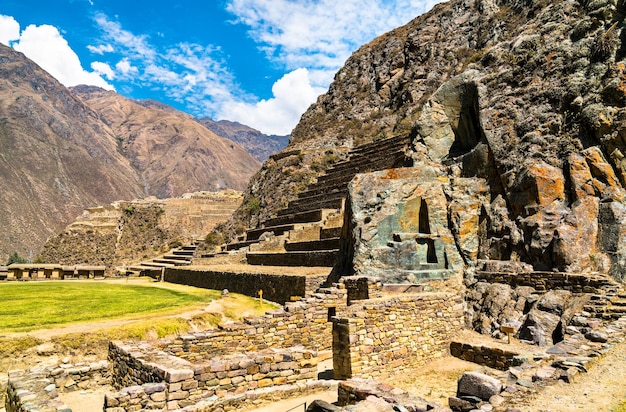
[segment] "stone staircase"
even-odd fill
[[[199,242],[194,242],[171,250],[166,254],[149,259],[129,266],[125,268],[118,268],[118,272],[125,271],[127,275],[134,276],[140,276],[153,274],[155,272],[159,272],[164,268],[168,268],[180,266],[190,265],[199,245]]]
[[[606,293],[602,294],[596,294],[592,295],[590,301],[584,308],[585,311],[590,313],[594,317],[606,320],[616,320],[626,315],[626,291],[623,287],[616,285],[605,288]]]
[[[272,266],[323,266],[332,267],[338,260],[341,231],[343,220],[344,204],[348,194],[348,185],[357,173],[361,173],[395,168],[407,165],[406,151],[411,140],[408,134],[366,144],[355,148],[349,153],[347,160],[337,163],[330,168],[314,183],[310,185],[274,217],[262,222],[258,227],[247,230],[246,234],[232,243],[225,246],[224,251],[234,251],[247,248],[246,256],[248,264]]]

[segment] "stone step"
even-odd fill
[[[318,222],[322,220],[324,216],[324,209],[318,209],[299,213],[286,215],[269,219],[261,223],[266,227],[270,226],[277,226],[300,223],[313,223]]]
[[[250,241],[257,240],[258,242],[259,237],[264,233],[269,232],[273,232],[274,235],[277,236],[284,234],[284,233],[294,229],[296,227],[292,224],[288,224],[286,225],[272,226],[260,228],[250,229],[246,231],[246,241]]]
[[[162,269],[159,267],[150,266],[138,265],[132,265],[125,270],[128,272],[130,271],[139,274],[142,272],[149,271],[159,271]]]
[[[194,253],[195,253],[195,249],[193,250],[173,250],[170,252],[174,255],[181,256],[189,256],[193,257]]]
[[[282,253],[247,253],[247,263],[251,265],[276,266],[307,267],[333,267],[338,260],[339,254],[339,250],[327,250],[323,251],[290,252]]]
[[[176,266],[188,265],[191,264],[191,260],[181,259],[170,259],[166,257],[162,257],[164,258],[155,258],[151,260],[155,263],[164,264],[170,264]]]
[[[365,162],[358,162],[340,169],[332,169],[327,172],[327,174],[320,176],[317,181],[318,184],[322,184],[331,185],[342,182],[349,182],[356,174],[388,169],[399,167],[404,165],[404,154],[401,158],[399,155],[393,155],[388,158],[364,161]]]
[[[626,314],[626,306],[601,306],[589,305],[585,305],[584,310],[591,313],[600,313],[621,314]]]
[[[329,199],[343,198],[347,197],[347,192],[334,192],[330,193],[323,193],[312,196],[300,198],[293,201],[289,203],[289,206],[302,204],[309,203],[315,203]]]
[[[334,209],[338,210],[342,208],[344,199],[343,197],[341,198],[335,198],[327,199],[323,201],[315,203],[311,202],[310,204],[301,202],[294,205],[290,204],[286,209],[279,210],[278,214],[280,216],[291,214],[296,214],[318,209]]]
[[[315,208],[319,205],[326,204],[333,201],[341,201],[347,197],[347,195],[343,193],[337,192],[335,193],[323,194],[307,198],[297,199],[293,201],[289,202],[288,208],[296,208],[302,207],[306,210],[310,210],[311,208]]]
[[[339,192],[345,193],[347,196],[348,190],[348,185],[349,181],[343,182],[332,185],[318,184],[313,184],[308,187],[308,190],[298,193],[298,198],[303,198],[310,197],[322,194],[325,194]]]
[[[296,242],[286,242],[284,245],[285,250],[289,252],[304,251],[334,250],[339,248],[340,238],[330,238],[310,241]]]
[[[161,268],[165,267],[166,268],[172,268],[176,266],[175,264],[167,263],[163,262],[163,263],[151,261],[143,261],[138,265],[146,267]]]
[[[320,239],[340,238],[342,233],[342,227],[334,227],[332,228],[322,228],[320,232]]]
[[[388,145],[397,146],[410,143],[411,139],[409,134],[405,135],[398,135],[385,139],[375,141],[358,146],[352,149],[351,153],[360,154],[379,150],[384,147]]]
[[[235,251],[259,242],[258,239],[257,240],[245,241],[241,241],[230,243],[225,246],[224,250],[229,251]]]
[[[393,149],[395,150],[384,151],[368,156],[356,157],[358,158],[352,157],[349,160],[338,163],[331,168],[325,173],[328,175],[338,173],[343,173],[371,169],[374,164],[384,165],[388,164],[393,165],[403,164],[406,156],[403,149]]]

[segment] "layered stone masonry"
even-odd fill
[[[253,390],[277,386],[294,385],[304,390],[307,386],[307,382],[317,379],[318,353],[300,348],[276,349],[200,359],[192,363],[157,350],[157,349],[111,342],[109,355],[114,371],[114,382],[118,388],[131,384],[114,394],[105,397],[105,410],[110,412],[133,410],[138,407],[145,409],[174,409],[197,405],[202,401],[213,403],[218,400],[246,393]]]
[[[7,412],[71,412],[71,409],[60,400],[59,393],[91,388],[95,386],[100,387],[111,383],[111,375],[108,362],[102,361],[93,363],[64,364],[56,367],[50,367],[34,368],[28,371],[9,371],[5,407]]]
[[[324,283],[328,275],[308,276],[243,273],[223,272],[204,269],[200,270],[175,268],[166,268],[164,276],[164,280],[168,282],[217,290],[227,289],[232,292],[256,297],[259,290],[263,290],[265,299],[282,304],[290,301],[292,297],[308,297]]]
[[[615,282],[605,276],[597,274],[578,274],[555,272],[524,272],[518,273],[477,271],[475,275],[476,280],[491,283],[501,283],[510,285],[511,287],[522,286],[529,286],[538,291],[558,290],[566,290],[575,293],[602,293],[603,289],[607,287],[615,284]]]
[[[516,366],[522,363],[519,353],[498,348],[459,342],[450,342],[450,354],[455,357],[478,364],[501,370],[506,370],[512,366]]]
[[[337,317],[333,319],[333,358],[335,379],[345,379],[353,377],[386,377],[391,373],[414,367],[445,354],[453,334],[463,327],[464,321],[462,297],[454,294],[434,293],[432,294],[409,295],[380,300],[373,300],[349,306],[346,317]]]
[[[246,353],[272,348],[285,348],[301,345],[308,349],[319,351],[331,349],[332,335],[332,324],[328,321],[335,313],[339,313],[345,309],[347,291],[340,284],[332,288],[322,289],[307,299],[287,303],[283,309],[269,312],[259,317],[248,318],[242,323],[236,323],[223,326],[220,330],[198,332],[159,342],[159,346],[162,351],[193,362],[200,359],[232,353]]]

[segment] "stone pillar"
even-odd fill
[[[361,370],[360,357],[358,353],[359,348],[358,344],[359,338],[357,334],[357,330],[363,327],[364,323],[363,319],[333,318],[333,343],[332,347],[333,351],[333,371],[334,379],[343,380],[348,379],[358,374]]]

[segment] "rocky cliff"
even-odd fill
[[[621,0],[573,1],[550,2],[543,0],[455,0],[438,5],[430,12],[360,48],[345,64],[329,89],[303,116],[282,156],[274,156],[251,181],[244,205],[252,199],[260,203],[259,220],[272,215],[298,192],[300,182],[313,179],[324,171],[311,166],[328,152],[340,155],[355,145],[399,134],[410,134],[413,142],[409,152],[414,168],[425,170],[442,186],[444,221],[466,266],[474,266],[478,260],[519,261],[537,270],[578,272],[601,271],[622,279],[625,264],[626,226],[625,194],[626,172],[624,129],[626,114],[626,44],[622,30],[626,7]],[[298,176],[284,174],[295,162],[303,173]]]

